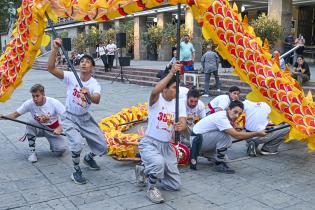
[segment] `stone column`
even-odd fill
[[[134,18],[134,59],[137,60],[143,60],[147,59],[147,51],[146,47],[141,39],[142,39],[141,35],[146,31],[146,16],[138,16]]]
[[[105,30],[104,26],[104,22],[99,22],[98,25],[99,31],[104,31]]]
[[[89,31],[89,25],[84,25],[85,33],[88,33]]]
[[[277,21],[283,28],[284,26],[284,31],[285,35],[289,34],[289,33],[291,30],[292,10],[292,0],[268,0],[268,17]]]
[[[118,31],[119,29],[119,20],[114,20],[114,29]]]
[[[165,41],[163,39],[162,42],[160,49],[159,48],[158,60],[163,61],[169,61],[171,58],[171,52],[172,46],[163,42]],[[160,13],[158,14],[157,15],[157,26],[162,27],[160,28],[164,29],[167,23],[172,23],[172,13]]]
[[[185,28],[189,30],[192,39],[191,40],[193,45],[195,49],[195,62],[200,62],[200,60],[202,56],[202,44],[203,42],[201,28],[197,22],[198,21],[194,20],[193,15],[190,9],[187,9],[185,13]]]

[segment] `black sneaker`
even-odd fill
[[[255,157],[259,156],[257,154],[257,150],[256,143],[252,141],[248,143],[248,145],[247,152],[248,156]]]
[[[94,159],[90,158],[87,158],[87,155],[86,155],[83,160],[83,163],[89,167],[90,169],[95,170],[100,170],[100,168],[97,164]]]
[[[195,159],[191,159],[190,162],[190,169],[195,170],[197,170],[197,161]]]
[[[217,161],[216,163],[215,161],[215,165],[214,168],[216,172],[231,174],[234,174],[235,172],[235,170],[231,169],[225,162],[221,162]]]
[[[82,172],[81,170],[77,170],[71,175],[71,179],[75,182],[73,183],[80,184],[86,184],[86,179],[83,177]]]

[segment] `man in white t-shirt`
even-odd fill
[[[112,40],[109,40],[108,45],[107,43],[105,50],[106,48],[107,53],[106,53],[108,60],[108,64],[107,69],[108,67],[110,72],[111,71],[113,66],[113,62],[115,57],[115,52],[117,51],[117,47],[116,44],[113,43]]]
[[[97,58],[101,58],[102,61],[104,65],[105,72],[108,72],[108,58],[106,54],[106,47],[103,45],[99,44],[96,49],[96,56]]]
[[[33,163],[37,161],[37,157],[35,151],[35,143],[36,137],[46,137],[50,145],[50,150],[58,156],[62,156],[62,155],[66,150],[66,141],[59,135],[62,133],[62,129],[60,121],[60,117],[65,111],[65,107],[57,100],[53,98],[47,97],[45,95],[44,87],[40,84],[36,84],[31,87],[30,91],[33,99],[30,99],[24,102],[16,111],[9,114],[6,116],[15,119],[22,115],[26,113],[31,113],[33,119],[29,121],[30,124],[52,130],[51,132],[37,128],[27,125],[26,128],[26,132],[24,138],[27,138],[29,143],[30,153],[28,160]],[[0,117],[1,120],[1,114]]]
[[[231,174],[236,172],[228,166],[225,162],[225,157],[227,150],[232,144],[232,138],[237,139],[247,139],[258,136],[264,137],[266,134],[264,130],[252,132],[240,132],[234,128],[235,122],[243,112],[244,106],[242,102],[237,100],[231,102],[227,110],[220,111],[210,115],[202,119],[194,126],[191,140],[192,144],[191,149],[191,160],[190,165],[191,169],[196,169],[197,162],[197,158],[200,152],[205,153],[205,152],[214,151],[216,152],[215,159],[215,171]]]
[[[101,88],[98,82],[92,77],[92,73],[95,63],[92,57],[88,55],[81,56],[79,67],[80,67],[80,79],[83,85],[81,89],[78,83],[73,72],[64,71],[59,69],[55,66],[56,53],[61,45],[61,40],[57,38],[54,42],[52,51],[48,61],[48,71],[65,83],[67,87],[66,110],[65,114],[62,117],[62,125],[68,138],[70,151],[72,152],[72,158],[74,165],[75,172],[71,176],[72,180],[77,184],[85,184],[86,180],[83,176],[79,165],[81,152],[84,146],[84,142],[83,138],[85,138],[89,147],[92,151],[84,156],[83,162],[90,168],[94,170],[99,170],[100,168],[95,162],[94,157],[97,156],[102,155],[107,152],[107,147],[104,135],[99,128],[97,123],[88,112],[91,105],[87,102],[86,97],[90,98],[91,103],[99,104],[101,96]]]
[[[266,129],[269,122],[269,115],[271,112],[271,108],[267,103],[263,102],[253,102],[245,99],[244,104],[244,111],[246,115],[246,120],[245,129],[248,131],[257,131]],[[249,156],[257,156],[258,145],[262,144],[261,148],[260,153],[264,155],[268,155],[277,154],[280,144],[284,141],[284,137],[289,133],[290,128],[286,128],[279,130],[268,133],[266,136],[253,138],[247,140],[248,144],[247,152]],[[272,128],[276,128],[280,126],[275,126]]]
[[[220,95],[214,98],[208,105],[208,106],[210,110],[210,114],[212,114],[218,111],[227,110],[231,101],[234,101],[239,99],[240,92],[241,92],[239,87],[235,86],[231,86],[229,90],[229,94],[227,95]]]
[[[186,108],[187,120],[187,132],[186,132],[181,135],[181,139],[184,144],[188,146],[190,146],[190,135],[194,125],[201,119],[205,117],[206,116],[206,112],[204,103],[200,100],[199,101],[200,95],[200,94],[199,90],[195,89],[190,89],[187,94],[186,98],[182,99],[181,99],[179,103],[184,104]]]
[[[145,135],[141,140],[139,146],[140,155],[144,166],[137,165],[135,170],[136,174],[137,184],[143,186],[144,184],[145,177],[147,177],[148,185],[147,192],[147,196],[153,203],[162,203],[164,200],[157,186],[157,182],[160,181],[161,187],[168,190],[179,190],[181,184],[179,171],[177,167],[177,159],[175,153],[170,144],[173,140],[174,131],[184,131],[186,128],[186,114],[184,104],[179,104],[179,122],[175,124],[175,108],[176,86],[176,80],[175,73],[180,70],[181,66],[178,64],[174,64],[168,75],[165,75],[152,91],[150,95],[148,113],[149,111],[148,120],[148,126],[146,130]]]

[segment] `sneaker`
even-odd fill
[[[217,89],[217,92],[221,92],[221,90],[219,89]]]
[[[252,142],[248,142],[247,152],[248,156],[255,157],[257,157],[257,148],[255,142],[251,141]]]
[[[216,172],[231,174],[234,174],[235,172],[236,171],[232,169],[224,162],[218,162],[218,160],[215,164],[215,168],[214,168]]]
[[[80,184],[86,184],[86,180],[82,174],[82,171],[80,170],[78,170],[74,172],[71,176],[71,179],[75,182],[73,183]]]
[[[165,202],[164,201],[164,200],[161,193],[157,188],[156,186],[152,186],[152,188],[151,186],[149,190],[148,188],[147,195],[147,196],[152,202],[157,204]]]
[[[261,149],[260,153],[263,155],[274,155],[280,153],[278,151],[272,152],[266,151],[262,149]]]
[[[136,184],[138,187],[142,187],[146,186],[146,178],[144,172],[144,166],[142,165],[137,164],[135,168]]]
[[[29,162],[33,163],[37,162],[37,157],[35,152],[33,152],[29,155],[28,160]]]
[[[83,160],[83,163],[89,167],[90,169],[95,170],[100,170],[100,168],[97,164],[94,159],[90,158],[88,161],[87,156],[88,155],[86,155]]]
[[[209,95],[207,94],[203,94],[202,97],[209,97]]]

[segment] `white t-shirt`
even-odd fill
[[[148,113],[149,111],[148,120],[148,126],[145,134],[148,136],[158,140],[164,142],[172,141],[172,135],[174,131],[175,113],[175,98],[171,101],[166,101],[163,97],[161,93],[158,100],[154,105],[148,107]],[[186,112],[184,104],[179,103],[179,117],[186,117]]]
[[[102,47],[98,47],[96,48],[96,52],[99,53],[100,56],[105,54],[105,48],[103,45]]]
[[[80,115],[84,114],[88,112],[90,106],[87,102],[82,100],[80,97],[80,89],[81,89],[73,73],[72,72],[64,71],[64,77],[63,81],[67,86],[67,87],[66,110],[71,113],[76,115]],[[86,82],[82,81],[83,86],[87,88],[88,88],[89,91],[91,95],[96,93],[100,94],[101,92],[101,88],[97,80],[92,77],[87,81]]]
[[[115,49],[116,51],[117,47],[113,42],[112,44],[108,44],[106,47],[107,53],[107,55],[114,55],[115,53]]]
[[[185,87],[179,86],[179,100],[187,98],[187,94],[189,90],[189,89]]]
[[[212,107],[212,108],[216,109],[221,108],[222,110],[226,110],[228,108],[231,101],[229,95],[220,95],[216,97],[210,102],[210,103]]]
[[[187,121],[189,125],[193,124],[194,120],[195,122],[196,117],[199,117],[201,119],[205,117],[206,116],[206,112],[204,103],[200,100],[198,100],[198,103],[196,107],[192,108],[189,107],[187,103],[187,98],[183,99],[181,99],[180,102],[181,103],[185,104],[187,117]]]
[[[62,103],[55,99],[54,98],[46,97],[46,101],[44,105],[40,106],[38,106],[34,103],[32,99],[30,99],[24,102],[16,111],[17,112],[21,115],[26,114],[24,113],[30,112],[33,118],[38,122],[43,125],[53,128],[53,129],[58,127],[59,125],[59,116],[63,114],[65,112],[65,108]]]
[[[246,100],[243,102],[244,106],[244,111],[246,115],[246,123],[245,128],[249,131],[258,131],[265,130],[266,126],[268,125],[269,119],[269,114],[271,113],[271,109],[269,105],[267,103],[263,102],[254,102]]]
[[[193,131],[196,134],[203,134],[212,131],[223,131],[227,129],[233,128],[227,116],[227,112],[224,110],[225,111],[220,111],[213,114],[209,115],[202,119],[194,126]]]

